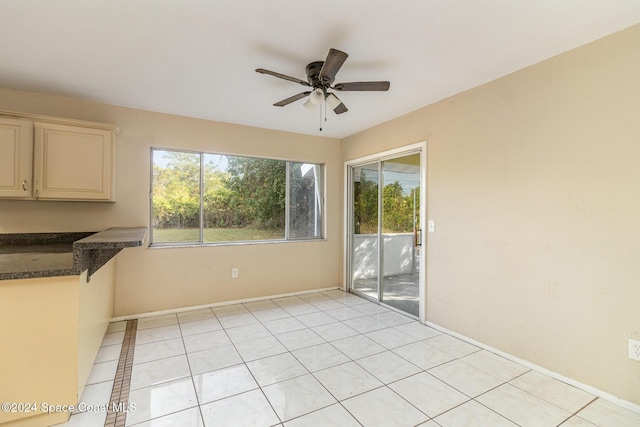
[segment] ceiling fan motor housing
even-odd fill
[[[324,61],[317,61],[311,63],[306,66],[306,73],[309,84],[314,88],[318,87],[322,87],[326,88],[331,85],[334,81],[322,81],[319,77],[320,72],[322,69]]]

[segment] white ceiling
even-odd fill
[[[109,104],[272,129],[341,138],[494,79],[640,22],[640,0],[190,0],[1,0],[0,5],[0,87],[70,96]],[[264,68],[305,80],[305,64],[324,59],[332,46],[350,54],[335,81],[390,80],[389,92],[342,92],[337,94],[350,110],[339,116],[330,111],[323,132],[319,132],[320,116],[302,107],[303,101],[277,108],[271,104],[305,90],[301,85],[254,72],[255,68]]]

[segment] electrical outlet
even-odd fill
[[[640,341],[632,340],[634,339],[629,339],[629,358],[638,361],[640,361]]]
[[[232,279],[233,277],[234,279],[239,277],[239,269],[237,268],[232,268],[231,275]]]

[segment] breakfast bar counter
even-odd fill
[[[4,400],[8,402],[44,402],[76,406],[82,394],[109,323],[112,318],[115,287],[115,256],[121,249],[143,245],[147,228],[112,228],[101,232],[0,234],[0,312],[4,316],[0,326],[0,335],[7,350],[0,353],[0,375]],[[48,426],[65,422],[69,419],[70,411],[52,412],[35,411],[31,412],[0,412],[0,425],[15,426]]]
[[[99,232],[0,234],[0,280],[4,280],[79,275],[87,269],[89,278],[102,266],[124,248],[142,246],[146,233],[146,228],[142,227],[132,228],[112,228]]]

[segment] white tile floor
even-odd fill
[[[431,427],[470,426],[596,426],[611,427],[640,426],[640,415],[421,324],[416,321],[355,296],[338,290],[139,319],[129,399],[137,408],[126,417],[127,426],[287,426],[424,426]],[[109,401],[126,322],[110,324],[81,402],[103,405]],[[73,414],[67,426],[100,426],[104,424],[105,412]]]

